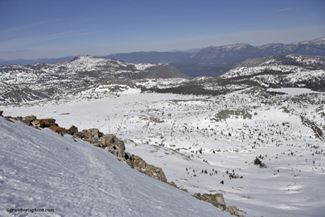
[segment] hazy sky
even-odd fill
[[[325,36],[325,0],[197,0],[74,0],[0,0],[0,59],[12,59],[23,58],[28,59],[58,57],[87,54],[92,55],[105,55],[115,53],[139,51],[167,51],[178,49],[200,48],[245,42],[254,45],[260,45],[268,43],[291,43],[296,41],[309,40]]]

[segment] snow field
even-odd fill
[[[119,97],[51,103],[30,107],[0,108],[6,111],[4,115],[23,116],[33,114],[40,118],[54,117],[61,126],[68,128],[72,125],[78,126],[79,130],[91,128],[98,128],[105,133],[113,133],[126,142],[126,151],[141,157],[148,163],[163,168],[168,181],[173,181],[179,186],[188,190],[192,194],[197,193],[222,192],[228,206],[233,205],[246,212],[245,216],[321,216],[324,211],[325,193],[323,183],[324,178],[325,158],[323,152],[325,148],[324,142],[316,137],[312,129],[302,124],[300,115],[305,116],[320,126],[324,119],[320,105],[316,103],[310,103],[289,101],[291,96],[278,96],[268,99],[263,99],[240,92],[215,97],[187,96],[168,94],[142,94],[131,90]],[[256,157],[260,157],[268,168],[260,168],[252,163]],[[229,112],[229,116],[219,121],[214,120],[216,116],[221,111]],[[243,115],[238,115],[235,110],[247,110],[251,117],[244,119]],[[324,94],[310,96],[310,100],[324,99]],[[239,177],[230,179],[229,173]]]

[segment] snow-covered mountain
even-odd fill
[[[325,56],[325,37],[308,41],[297,42],[290,44],[280,44],[282,43],[269,44],[258,46],[254,46],[247,44],[243,43],[214,47],[209,47],[201,50],[191,55],[190,59],[191,58],[193,62],[197,62],[213,64],[226,62],[229,63],[237,63],[245,60],[249,58],[258,58],[270,56],[274,56],[294,54],[310,55],[314,55]]]
[[[325,56],[325,37],[323,37],[318,39],[310,40],[288,44],[274,43],[257,46],[253,46],[246,43],[240,43],[218,46],[212,46],[201,49],[191,49],[187,51],[180,51],[176,50],[172,52],[155,52],[157,51],[145,52],[119,53],[102,56],[102,58],[117,59],[133,63],[175,63],[192,64],[196,63],[201,65],[207,64],[221,67],[224,66],[230,67],[249,58],[258,58],[270,56],[274,56],[294,54],[313,55]],[[73,57],[69,56],[68,57],[56,58],[45,58],[33,60],[18,59],[16,60],[0,60],[0,65],[18,64],[22,65],[38,63],[55,63],[65,61],[69,61],[73,59]],[[190,75],[185,69],[184,73]]]
[[[226,79],[239,80],[242,82],[248,81],[255,82],[264,87],[307,87],[314,90],[325,91],[325,57],[300,55],[295,54],[293,55],[279,56],[267,57],[263,58],[249,59],[237,65],[219,78]]]
[[[77,90],[110,78],[137,79],[145,78],[149,76],[154,77],[168,78],[175,77],[187,77],[185,74],[181,73],[175,68],[168,64],[159,64],[141,63],[137,64],[124,62],[119,60],[107,59],[100,58],[89,56],[79,56],[70,61],[52,64],[37,63],[33,65],[21,66],[23,65],[10,65],[0,67],[0,103],[14,103],[25,102],[44,99],[54,97],[58,95],[63,95],[68,92]]]
[[[164,183],[149,177],[131,168],[123,162],[118,161],[115,156],[103,149],[97,148],[82,140],[75,140],[66,135],[62,137],[48,129],[38,130],[15,121],[11,122],[0,116],[0,146],[1,150],[0,159],[0,216],[7,216],[103,216],[151,216],[230,216],[228,212],[223,212],[210,204],[196,199],[189,194]]]

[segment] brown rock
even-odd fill
[[[57,120],[51,118],[49,119],[36,119],[31,122],[31,123],[33,126],[42,128],[49,127],[52,125],[55,125],[55,121]]]
[[[66,133],[68,133],[66,129],[62,128],[57,125],[52,125],[48,128],[55,132],[61,135],[64,133],[68,134]]]
[[[177,188],[177,186],[172,180],[169,184],[174,187]]]

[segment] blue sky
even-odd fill
[[[270,43],[291,43],[296,41],[309,40],[325,36],[325,0],[319,0],[221,0],[153,0],[149,1],[144,0],[39,0],[0,0],[0,59],[13,59],[22,58],[29,59],[58,57],[87,54],[100,56],[116,53],[139,51],[168,51],[176,49],[180,50],[238,43],[249,43],[253,45],[260,45]]]

